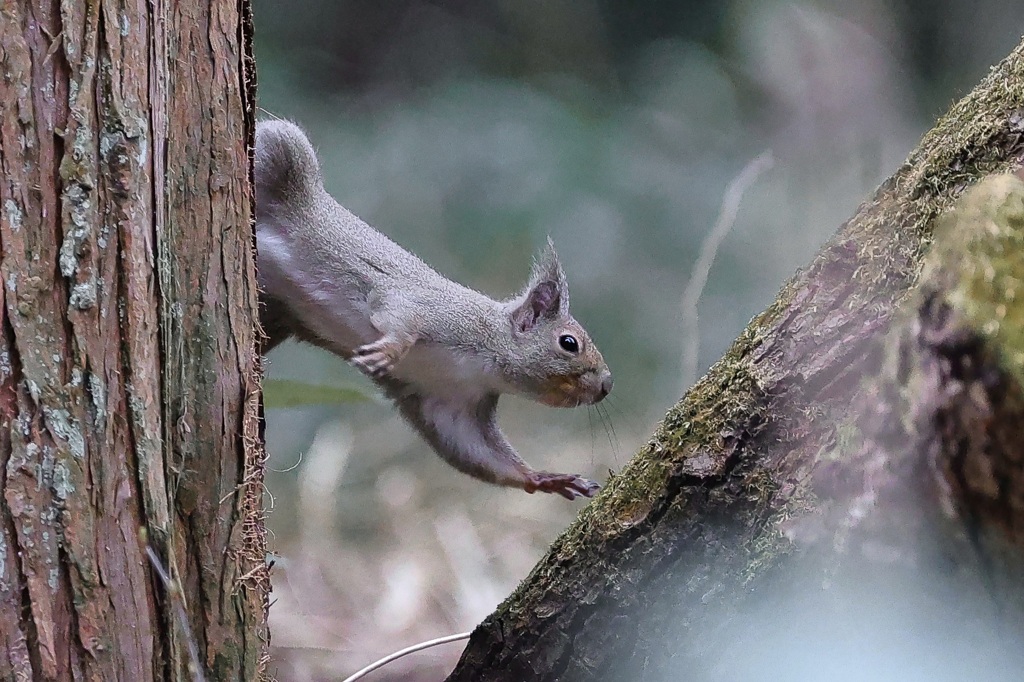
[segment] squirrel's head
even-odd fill
[[[521,392],[547,405],[559,407],[571,407],[599,402],[610,392],[612,385],[611,374],[602,356],[584,329],[569,313],[569,294],[565,275],[550,238],[547,246],[538,256],[526,288],[521,294],[507,303],[516,353],[521,359],[508,379]]]

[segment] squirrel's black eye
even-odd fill
[[[559,337],[558,342],[560,347],[567,352],[575,354],[579,352],[579,343],[575,337],[571,335],[565,334]]]

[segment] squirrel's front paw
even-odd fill
[[[373,378],[381,378],[389,374],[394,364],[394,360],[383,351],[370,349],[371,344],[356,349],[350,361],[353,365],[365,374]]]
[[[532,472],[527,478],[524,489],[531,494],[537,491],[560,494],[567,499],[572,500],[578,497],[592,497],[601,488],[598,484],[573,474],[562,474],[546,472]]]
[[[354,350],[350,362],[361,371],[372,378],[382,378],[388,375],[396,364],[408,352],[410,344],[406,344],[393,337],[386,336],[376,341],[359,347]]]

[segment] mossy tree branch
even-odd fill
[[[967,549],[954,538],[976,538],[976,516],[958,516],[952,533],[941,500],[966,500],[979,480],[963,457],[937,458],[947,446],[925,447],[926,440],[908,435],[936,422],[889,410],[921,383],[901,383],[884,361],[887,338],[906,339],[907,301],[937,300],[915,292],[937,217],[947,212],[964,190],[987,176],[1019,167],[1024,153],[1024,44],[1020,45],[934,126],[906,162],[782,290],[773,305],[754,319],[722,359],[673,407],[648,443],[557,541],[518,590],[478,627],[450,680],[574,680],[747,679],[760,663],[798,641],[842,641],[839,615],[889,604],[897,596],[937,632],[969,613],[993,616],[973,598],[992,589],[975,544]],[[977,283],[989,273],[982,261],[958,286],[981,293],[981,303],[963,312],[986,330],[1005,305]],[[942,247],[943,258],[964,259],[989,240],[982,229],[971,240]],[[934,567],[938,556],[955,566],[924,587],[914,577],[923,565]],[[1012,345],[1020,334],[1004,323],[984,340]],[[931,284],[949,292],[951,304],[966,297],[949,284]],[[945,444],[943,429],[931,428],[931,438]],[[963,490],[940,491],[943,479]],[[1001,356],[1012,364],[1019,346]],[[827,662],[812,667],[821,679]],[[997,437],[984,451],[1004,445]],[[1020,277],[1019,269],[1000,277]],[[930,473],[945,466],[946,476]]]

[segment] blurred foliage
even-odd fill
[[[293,380],[268,379],[263,382],[264,406],[269,409],[291,408],[300,406],[342,404],[380,400],[378,396],[371,390],[361,387],[344,387],[317,385]]]
[[[599,344],[617,380],[605,412],[552,410],[514,399],[502,401],[502,423],[511,440],[535,466],[597,475],[621,465],[682,391],[680,297],[728,183],[751,158],[770,148],[779,163],[748,192],[713,267],[699,307],[700,366],[706,368],[881,180],[895,169],[937,115],[1015,45],[1024,24],[1024,5],[1014,0],[802,0],[687,0],[544,2],[537,0],[354,1],[314,0],[290,3],[255,0],[259,103],[266,113],[299,121],[319,148],[327,187],[339,201],[452,278],[498,297],[513,293],[525,281],[532,253],[551,235],[568,272],[574,313]],[[272,466],[287,473],[270,473],[276,550],[291,557],[287,574],[278,580],[275,639],[290,679],[336,679],[326,672],[366,662],[394,645],[469,627],[515,584],[577,508],[568,503],[485,486],[445,467],[386,407],[364,401],[326,408],[290,402],[294,409],[268,411],[267,437]],[[309,347],[287,343],[270,355],[269,378],[328,386],[366,385],[339,360]],[[310,620],[321,624],[313,634],[280,624]]]

